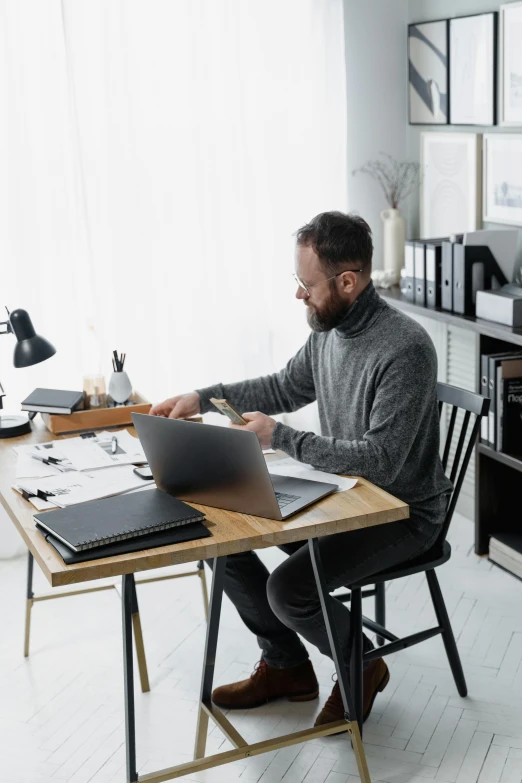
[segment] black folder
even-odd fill
[[[60,554],[66,565],[120,555],[148,549],[170,545],[211,536],[210,531],[200,522],[194,522],[184,526],[145,535],[135,539],[131,539],[79,552],[74,552],[53,536],[36,525],[37,528],[47,541]]]
[[[439,244],[427,242],[425,246],[426,290],[426,306],[432,309],[441,308],[442,262],[442,245],[439,241]]]
[[[441,306],[443,310],[453,311],[453,243],[449,241],[442,241],[442,268],[441,291]]]

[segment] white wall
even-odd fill
[[[347,97],[348,114],[347,121],[348,196],[350,209],[357,212],[368,221],[374,234],[374,268],[382,268],[382,226],[379,214],[387,205],[379,186],[366,175],[351,176],[353,169],[376,157],[382,151],[404,160],[407,153],[407,36],[408,0],[345,0],[344,7],[345,21]]]

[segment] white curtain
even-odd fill
[[[346,104],[342,0],[53,0],[0,0],[0,306],[27,308],[37,331],[56,344],[57,355],[43,364],[22,370],[12,368],[13,336],[0,338],[0,378],[7,390],[6,408],[17,411],[22,398],[37,386],[81,389],[83,374],[100,371],[110,376],[112,349],[127,353],[126,367],[135,388],[153,400],[221,380],[233,380],[277,370],[307,337],[303,310],[293,298],[293,232],[318,211],[346,208]]]

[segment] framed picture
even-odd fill
[[[522,1],[500,6],[500,121],[502,125],[522,126]]]
[[[448,124],[448,20],[441,20],[408,25],[409,113],[409,124]]]
[[[522,135],[514,134],[495,134],[484,134],[484,182],[483,186],[484,198],[483,219],[490,222],[505,223],[512,225],[522,225]]]
[[[425,132],[421,134],[421,149],[420,238],[441,237],[476,230],[481,227],[481,136],[474,133]]]
[[[450,19],[449,29],[450,91],[450,106],[449,115],[451,124],[464,125],[494,125],[496,121],[496,66],[497,12]]]

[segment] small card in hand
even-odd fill
[[[215,407],[222,413],[228,417],[234,424],[241,425],[246,425],[248,422],[231,406],[229,402],[225,399],[210,398],[210,400]]]

